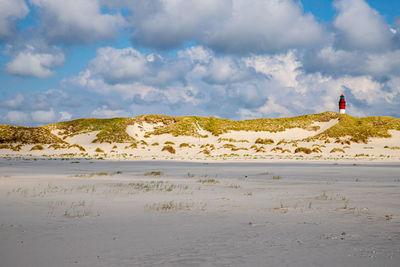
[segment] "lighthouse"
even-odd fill
[[[343,94],[341,94],[339,102],[339,113],[344,114],[345,114],[345,110],[346,102]]]

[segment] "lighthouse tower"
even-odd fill
[[[345,110],[346,102],[343,94],[341,94],[339,102],[339,113],[344,114],[345,114]]]

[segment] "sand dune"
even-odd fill
[[[239,127],[228,121],[228,128],[217,133],[203,128],[214,123],[216,119],[204,118],[200,121],[194,117],[175,118],[156,115],[156,118],[143,116],[129,121],[125,120],[114,122],[109,127],[105,123],[111,122],[93,119],[67,122],[67,127],[62,128],[57,124],[44,127],[51,128],[52,140],[63,140],[58,144],[29,143],[6,143],[0,146],[0,156],[78,157],[112,159],[122,159],[197,160],[220,161],[240,160],[253,161],[278,160],[347,160],[400,161],[400,123],[394,118],[382,124],[385,117],[378,117],[370,122],[370,118],[365,118],[367,122],[365,128],[359,128],[360,121],[353,126],[357,131],[353,131],[346,120],[358,120],[347,115],[338,115],[334,113],[323,113],[314,115],[318,117],[298,117],[285,119],[281,122],[277,120],[259,121],[255,120],[247,122],[243,121]],[[378,129],[375,136],[369,133],[371,128]],[[337,136],[337,131],[343,131],[342,136]],[[223,128],[226,121],[220,121]],[[204,119],[210,120],[206,125]],[[85,127],[81,126],[84,121]]]

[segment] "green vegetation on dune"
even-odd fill
[[[297,127],[309,130],[316,130],[319,129],[311,126],[314,122],[326,122],[339,117],[339,114],[334,112],[323,112],[325,113],[306,115],[290,118],[266,119],[259,119],[236,121],[211,117],[187,116],[175,118],[163,116],[152,118],[157,122],[169,123],[166,126],[158,128],[149,134],[159,135],[164,134],[171,134],[174,136],[183,136],[206,137],[199,134],[199,127],[200,127],[212,133],[213,135],[218,136],[229,131],[263,131],[276,132],[283,131],[290,128],[295,128]]]
[[[10,143],[33,144],[38,144],[36,143],[47,144],[60,143],[64,142],[61,139],[54,135],[47,129],[43,127],[24,127],[18,126],[0,125],[0,143]]]
[[[25,127],[0,125],[0,143],[43,144],[56,144],[65,142],[51,133],[51,130],[60,130],[60,134],[65,138],[75,135],[98,131],[96,138],[93,142],[98,143],[106,142],[111,143],[130,143],[135,146],[140,143],[125,131],[128,125],[147,123],[154,125],[154,130],[145,133],[144,138],[153,135],[170,134],[177,136],[208,137],[200,134],[201,128],[216,136],[232,131],[255,131],[278,132],[293,128],[299,128],[314,131],[320,128],[312,124],[316,122],[327,122],[333,119],[340,119],[337,124],[321,133],[308,139],[313,140],[317,138],[328,142],[330,138],[335,138],[341,142],[367,142],[370,137],[390,137],[388,130],[400,130],[400,120],[392,117],[371,117],[357,118],[344,114],[333,112],[325,112],[323,113],[306,115],[289,118],[265,119],[259,119],[236,121],[211,117],[188,116],[180,117],[172,117],[161,115],[144,115],[133,118],[123,118],[99,119],[89,118],[51,124],[39,127]],[[273,143],[273,140],[261,139],[257,143]],[[220,138],[219,141],[227,141],[231,139]],[[142,144],[147,143],[142,140]]]
[[[198,132],[198,128],[196,125],[196,121],[195,117],[178,117],[180,118],[175,118],[176,120],[172,123],[164,127],[156,129],[151,133],[150,134],[158,135],[165,134],[171,134],[174,136],[189,136],[200,137],[200,135]]]
[[[315,122],[326,122],[339,117],[339,114],[334,112],[323,112],[325,113],[306,115],[289,118],[265,119],[254,119],[250,120],[234,121],[226,119],[215,118],[211,117],[206,118],[202,117],[195,117],[199,125],[206,130],[217,136],[221,134],[226,133],[229,131],[258,131],[279,132],[288,129],[297,127],[309,130],[318,130],[310,126]]]
[[[96,139],[92,142],[97,143],[101,143],[105,142],[112,143],[132,143],[137,141],[132,137],[127,134],[126,129],[127,125],[135,123],[133,118],[122,118],[102,119],[88,118],[86,119],[79,119],[71,121],[63,122],[52,124],[45,126],[50,129],[56,129],[61,130],[61,134],[65,136],[71,136],[79,134],[82,134],[94,131],[99,131]]]
[[[368,139],[374,137],[380,137],[387,138],[391,136],[388,130],[400,130],[400,119],[392,117],[387,117],[377,116],[369,117],[357,118],[344,114],[345,115],[340,115],[338,123],[317,136],[315,136],[319,138],[323,137],[338,138],[345,137],[349,137],[349,141],[356,142],[368,142]]]

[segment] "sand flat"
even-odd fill
[[[396,163],[294,163],[286,162],[264,163],[205,163],[162,161],[123,161],[0,159],[0,252],[1,266],[400,266],[400,165]]]

